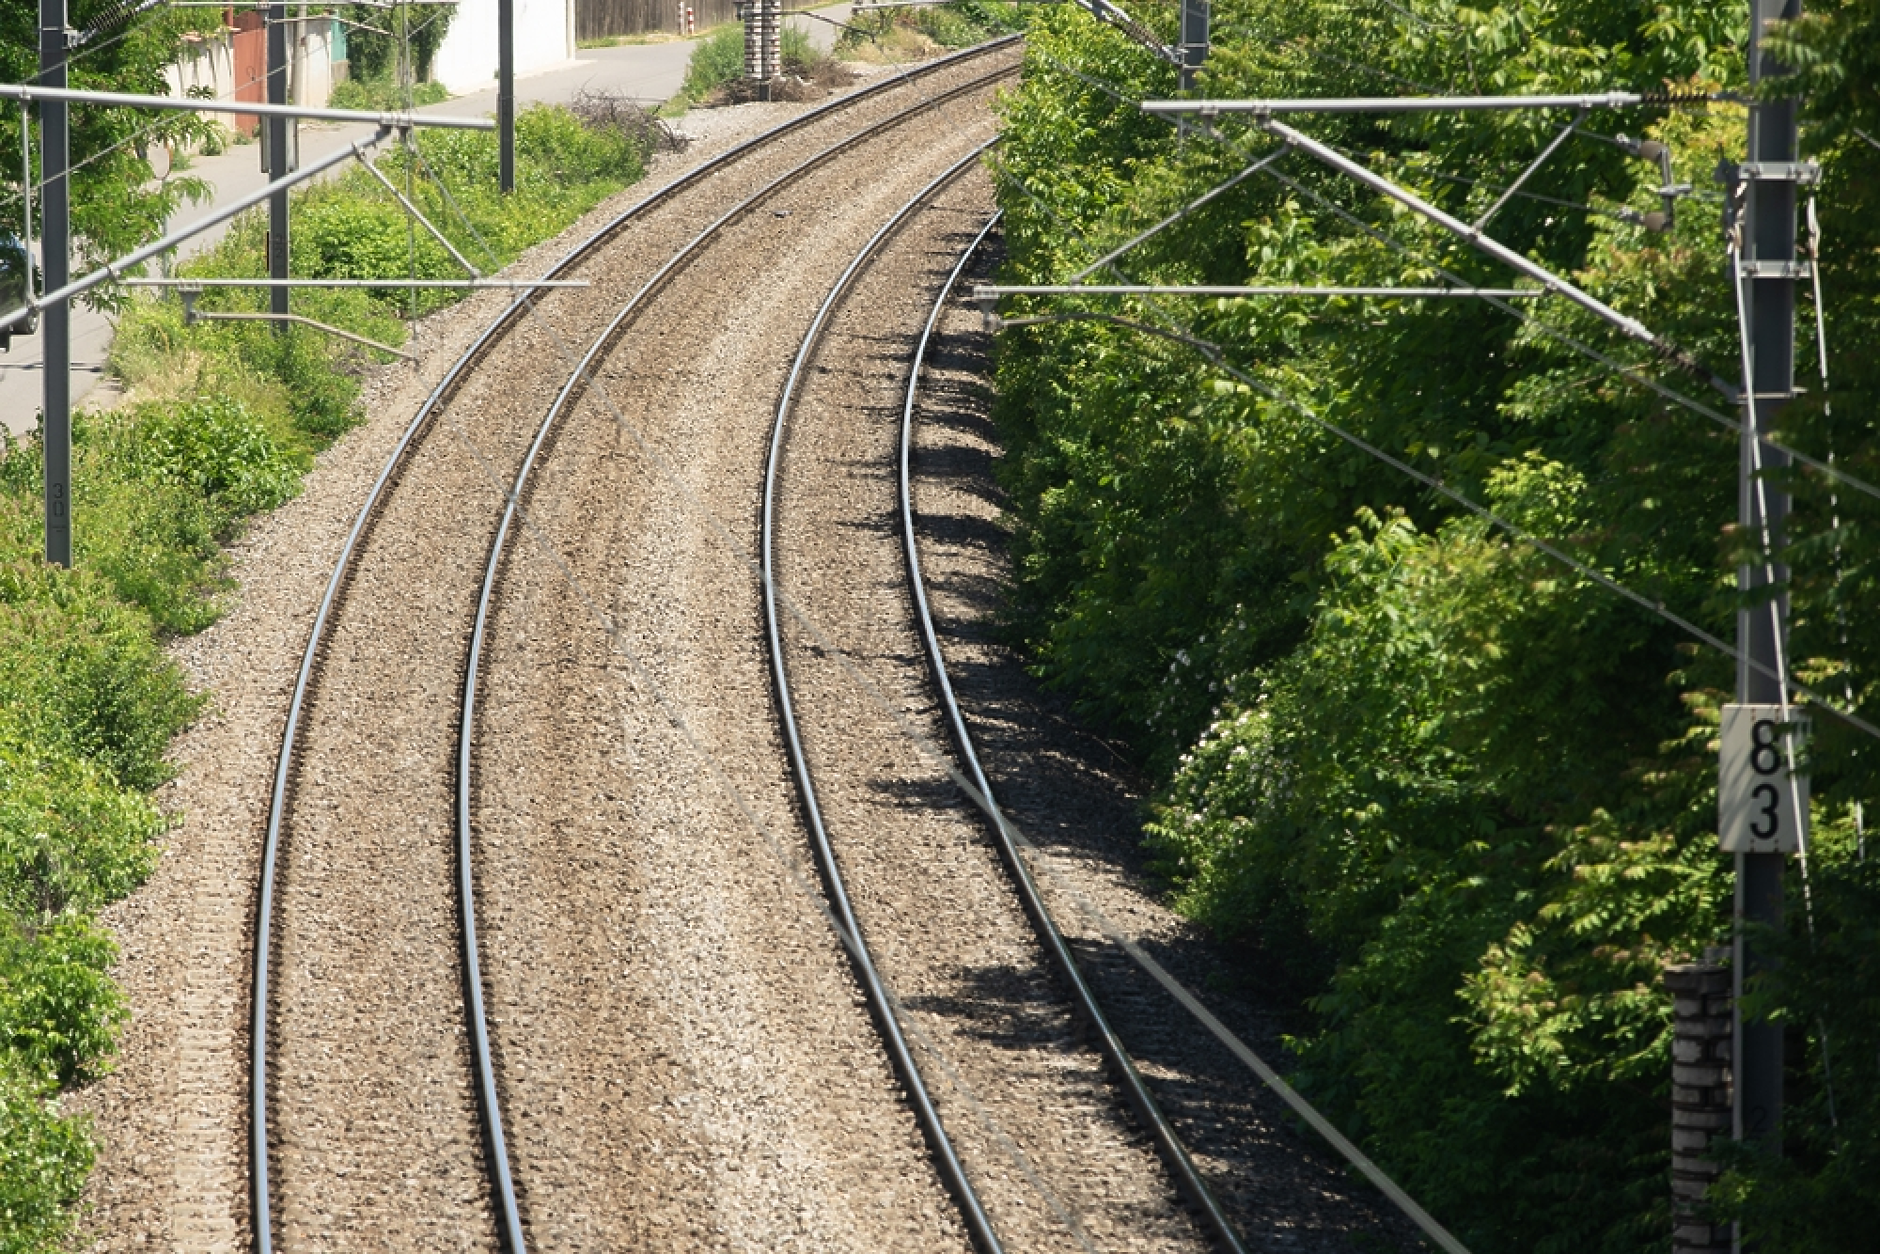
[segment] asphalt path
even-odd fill
[[[690,58],[693,41],[674,41],[581,50],[576,60],[517,77],[518,107],[533,103],[566,103],[583,90],[611,91],[650,105],[664,102],[677,93]],[[268,181],[259,168],[259,144],[241,143],[216,156],[192,158],[186,171],[211,183],[214,197],[204,204],[183,206],[169,221],[172,232],[210,216],[217,206],[262,188]],[[16,436],[35,429],[43,395],[43,359],[40,336],[14,337],[10,350],[0,355],[0,421]],[[71,389],[75,407],[106,379],[106,366],[114,328],[113,316],[78,302],[72,316]],[[300,155],[303,165],[373,133],[370,126],[308,123],[300,127]],[[419,112],[453,116],[492,116],[495,110],[496,88],[493,80],[489,88],[427,107]],[[817,46],[829,50],[838,31],[831,23],[802,15],[788,20],[803,27]],[[183,259],[211,246],[227,231],[220,223],[185,241],[171,256]],[[849,16],[847,3],[818,10],[838,22]]]

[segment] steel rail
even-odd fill
[[[1124,1089],[1130,1103],[1190,1202],[1198,1208],[1218,1246],[1235,1254],[1245,1254],[1243,1242],[1154,1097],[1081,972],[1071,950],[1045,904],[1029,868],[1015,846],[1005,818],[979,760],[939,644],[920,562],[911,489],[911,468],[914,416],[922,372],[935,328],[961,276],[1002,215],[995,212],[963,252],[936,299],[913,355],[902,416],[898,463],[899,500],[907,575],[919,633],[952,735],[977,794],[972,798],[989,822],[1000,857],[1019,892],[1024,909],[1096,1035],[1099,1049]]]
[[[502,1140],[500,1112],[483,1013],[480,970],[475,941],[475,900],[472,876],[475,831],[472,813],[477,698],[490,613],[503,560],[532,473],[557,424],[593,375],[594,362],[614,345],[642,306],[726,227],[781,190],[842,153],[917,116],[936,103],[973,91],[1014,72],[1015,68],[981,76],[910,106],[830,145],[774,179],[724,213],[670,257],[622,307],[576,365],[548,411],[517,470],[492,542],[478,599],[464,673],[459,720],[456,786],[456,837],[467,1002],[472,1006],[473,1048],[478,1061],[480,1099],[488,1111],[492,1159],[508,1166]],[[519,1230],[510,1237],[514,1252],[522,1249]]]
[[[258,883],[251,974],[249,1140],[252,1248],[260,1254],[272,1254],[272,1217],[270,1205],[267,1106],[267,1059],[273,919],[278,865],[298,735],[325,634],[346,585],[354,557],[389,488],[438,410],[459,390],[471,371],[537,304],[532,293],[511,303],[446,372],[392,449],[346,537],[317,610],[291,696],[277,760]],[[543,276],[553,279],[589,260],[633,220],[773,142],[851,106],[963,62],[993,53],[1019,40],[1010,35],[956,53],[849,94],[785,122],[724,152],[631,206],[572,249]],[[500,1112],[493,1100],[493,1088],[478,1084],[487,1156],[503,1219],[500,1225],[511,1254],[522,1254],[519,1214],[505,1156],[493,1152],[500,1144]],[[473,1031],[485,1031],[480,1016]],[[915,109],[931,107],[925,99]]]
[[[910,219],[938,189],[967,170],[995,141],[988,141],[939,176],[893,215],[860,250],[825,298],[806,333],[779,399],[765,469],[761,518],[761,567],[767,646],[778,714],[817,862],[850,958],[895,1070],[901,1080],[947,1188],[959,1206],[975,1245],[986,1254],[1000,1254],[1003,1248],[953,1146],[922,1079],[886,989],[874,965],[833,851],[795,716],[779,622],[775,569],[776,498],[783,440],[798,383],[835,308],[855,278],[885,241]]]

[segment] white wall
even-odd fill
[[[333,85],[333,23],[321,22],[298,23],[288,29],[300,31],[298,37],[290,40],[290,56],[293,62],[289,73],[294,103],[313,108],[325,107],[329,100]]]
[[[292,102],[310,107],[324,107],[330,98],[334,82],[333,63],[333,23],[323,21],[294,23],[290,28],[289,54],[293,61],[289,75]],[[235,86],[231,35],[225,32],[186,42],[183,56],[163,70],[171,95],[180,96],[195,88],[206,88],[212,97],[233,97]],[[229,123],[228,114],[206,113],[202,116]]]
[[[432,66],[432,76],[455,95],[494,87],[497,68],[497,0],[462,0]],[[515,0],[515,68],[518,75],[567,62],[575,57],[573,0]]]
[[[185,44],[185,50],[179,61],[164,68],[164,76],[168,83],[171,96],[181,96],[195,88],[206,88],[213,97],[232,95],[234,88],[231,38],[225,33],[206,37]]]

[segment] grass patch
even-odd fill
[[[583,50],[608,48],[612,47],[653,45],[684,41],[689,37],[671,32],[653,31],[627,35],[610,36],[578,41],[578,48]]]
[[[254,516],[295,496],[314,453],[355,422],[360,369],[376,354],[298,327],[282,335],[262,323],[186,323],[175,296],[131,300],[120,319],[111,362],[130,390],[123,408],[73,419],[73,570],[44,565],[39,440],[5,440],[0,457],[0,1254],[65,1248],[94,1151],[88,1124],[61,1111],[60,1092],[106,1072],[127,1005],[108,975],[116,947],[95,912],[137,887],[155,867],[166,820],[151,795],[174,771],[164,756],[174,736],[205,707],[162,646],[216,621],[231,590],[224,547]],[[380,164],[480,267],[495,269],[639,177],[663,130],[618,100],[589,99],[582,110],[531,108],[517,119],[517,192],[498,195],[493,134],[422,131],[415,151],[387,153]],[[292,269],[299,276],[381,278],[410,273],[443,277],[461,273],[439,244],[412,232],[382,187],[361,170],[295,194]],[[406,315],[438,309],[461,292],[295,291],[296,311],[390,344],[406,339]],[[185,277],[255,277],[264,272],[265,218],[248,214],[212,251],[180,268]],[[266,297],[257,291],[204,290],[200,308],[260,309]]]
[[[406,92],[391,76],[367,80],[348,79],[334,85],[327,107],[374,112],[397,111],[407,107]],[[444,102],[451,97],[441,82],[425,81],[413,84],[410,89],[410,105],[420,107]]]

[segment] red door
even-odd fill
[[[232,56],[234,79],[236,86],[234,97],[237,101],[266,102],[266,35],[262,14],[254,10],[245,10],[235,15]],[[253,136],[258,126],[258,115],[236,114],[235,121],[236,128],[245,135]]]

